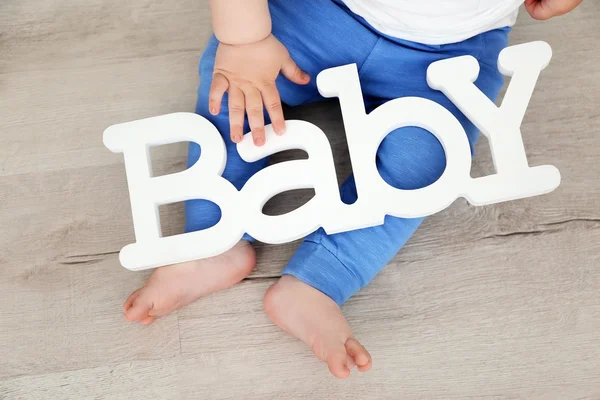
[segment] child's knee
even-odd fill
[[[389,184],[399,189],[412,190],[428,186],[432,184],[439,179],[445,170],[446,162],[445,152],[440,142],[430,133],[422,128],[414,127],[405,127],[390,133],[383,141],[377,153],[377,161],[378,169],[383,179]]]

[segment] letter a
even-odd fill
[[[239,194],[233,185],[221,177],[226,161],[226,150],[222,139],[216,128],[206,118],[190,113],[175,113],[111,126],[104,131],[104,145],[114,152],[123,152],[130,196],[136,242],[123,248],[120,254],[120,262],[127,269],[140,270],[213,256],[222,253],[235,245],[243,235],[243,227],[239,225],[238,213],[243,212],[237,201]],[[158,206],[192,199],[204,199],[214,202],[221,208],[222,217],[218,224],[205,230],[162,238]],[[202,149],[202,155],[196,164],[183,172],[152,178],[149,154],[149,147],[184,141],[198,142]]]
[[[271,125],[266,126],[266,144],[261,147],[255,146],[252,141],[251,133],[246,134],[244,139],[237,147],[241,157],[248,162],[253,162],[275,153],[292,149],[302,149],[308,153],[309,159],[288,161],[270,166],[258,172],[250,178],[241,190],[241,201],[245,203],[248,214],[244,216],[248,232],[253,237],[263,242],[275,244],[289,242],[307,235],[326,223],[332,216],[340,218],[339,210],[343,205],[340,198],[332,152],[328,140],[320,128],[306,121],[286,121],[287,126],[286,133],[282,136],[276,136]],[[262,213],[263,205],[276,194],[295,189],[305,189],[314,187],[315,197],[302,206],[286,214],[277,216],[269,216]]]

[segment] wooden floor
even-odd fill
[[[0,5],[0,399],[408,399],[525,398],[548,399],[600,399],[600,67],[600,1],[588,0],[571,15],[544,23],[531,21],[523,12],[512,36],[512,43],[547,40],[554,49],[554,59],[542,75],[522,128],[531,165],[554,164],[562,171],[563,185],[549,195],[481,208],[470,207],[463,199],[429,220],[376,280],[342,307],[355,332],[373,354],[373,371],[342,381],[335,380],[306,347],[274,326],[262,312],[262,294],[275,280],[297,244],[259,247],[259,264],[252,276],[236,287],[208,297],[148,327],[127,324],[121,314],[121,304],[129,293],[143,283],[148,274],[128,272],[118,264],[118,250],[134,240],[122,157],[105,149],[100,138],[107,125],[171,112],[194,110],[197,61],[210,33],[208,2],[193,0],[68,0],[1,0]],[[339,147],[335,154],[344,174],[349,170],[338,106],[328,104],[289,111],[287,117],[309,119],[324,128]],[[185,144],[158,148],[155,164],[163,173],[184,168]],[[162,210],[166,234],[181,232],[183,218],[180,204]],[[474,169],[478,175],[490,170],[490,153],[482,139]],[[306,200],[306,194],[287,196],[288,201]],[[272,207],[280,210],[286,201],[278,200]]]

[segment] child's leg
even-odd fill
[[[330,236],[320,230],[306,238],[283,272],[284,276],[273,288],[265,299],[267,312],[276,323],[299,337],[311,337],[313,349],[318,354],[329,354],[328,362],[330,369],[341,376],[346,376],[342,356],[351,351],[339,345],[340,329],[346,329],[341,322],[341,314],[333,306],[340,305],[372,279],[395,255],[416,230],[423,219],[406,219],[387,217],[384,225]],[[448,57],[469,54],[478,58],[482,64],[477,86],[490,98],[495,99],[503,83],[503,78],[496,69],[497,56],[507,41],[507,31],[493,31],[459,44],[433,47],[381,39],[359,72],[368,108],[372,109],[390,99],[406,96],[417,96],[432,99],[450,110],[463,125],[472,144],[477,138],[476,128],[460,113],[444,95],[429,88],[426,82],[426,69],[431,62]],[[442,147],[434,136],[419,128],[407,127],[391,133],[382,143],[377,156],[378,167],[383,179],[393,186],[404,189],[417,189],[431,184],[441,176],[445,167],[445,155]],[[358,196],[351,176],[341,189],[345,202],[352,203]],[[296,301],[299,292],[311,300]]]
[[[315,76],[322,70],[332,66],[355,62],[361,64],[378,39],[375,35],[331,2],[301,2],[284,1],[271,3],[271,10],[274,35],[285,45],[296,63],[314,79],[306,86],[295,85],[283,77],[278,78],[277,85],[282,101],[289,105],[296,105],[321,99],[316,88]],[[149,323],[156,317],[167,314],[205,295],[235,284],[251,272],[255,264],[255,254],[248,242],[248,236],[235,247],[219,256],[155,270],[145,287],[133,293],[123,306],[127,319]],[[249,177],[266,165],[267,159],[252,163],[246,163],[240,157],[234,144],[230,139],[227,94],[223,99],[222,111],[217,117],[208,113],[208,100],[218,41],[213,37],[210,41],[200,63],[200,82],[196,112],[210,120],[221,133],[226,144],[228,160],[223,176],[240,189]],[[186,201],[186,231],[206,229],[217,223],[220,217],[220,209],[214,204],[204,200]],[[194,164],[201,156],[201,150],[197,144],[190,144],[188,165]],[[352,46],[343,46],[351,33],[359,42]],[[330,35],[331,39],[324,43],[322,39]],[[244,128],[248,131],[247,120]]]

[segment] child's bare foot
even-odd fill
[[[350,370],[357,366],[359,371],[368,371],[371,367],[371,357],[367,350],[353,337],[351,330],[336,303],[327,296],[312,287],[292,276],[285,275],[266,292],[264,300],[265,310],[274,323],[309,345],[317,357],[328,364],[329,369],[333,375],[339,378],[347,378],[350,374]]]
[[[130,321],[138,321],[144,324],[150,324],[157,317],[163,316],[189,304],[201,297],[226,288],[244,279],[253,269],[256,263],[255,251],[247,241],[242,241],[227,252],[215,257],[159,268],[154,271],[145,286],[133,292],[126,301],[123,308],[126,319]]]

